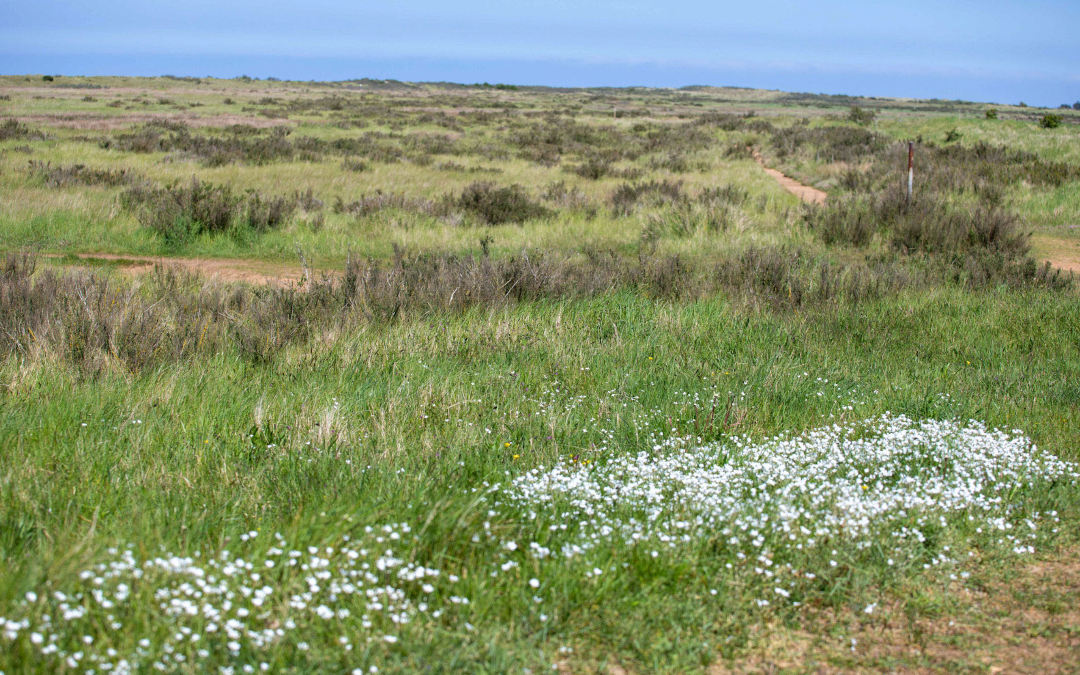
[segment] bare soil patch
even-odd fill
[[[767,174],[773,178],[785,189],[798,197],[801,201],[809,203],[824,204],[827,198],[827,193],[823,191],[803,184],[785,175],[780,171],[770,168],[765,165],[763,157],[755,149],[754,154],[755,159]]]
[[[1080,672],[1080,562],[1076,548],[1051,558],[1032,563],[977,590],[955,590],[955,602],[948,610],[933,616],[909,616],[899,604],[879,608],[871,615],[859,612],[841,618],[825,613],[808,622],[809,630],[792,631],[777,627],[763,627],[748,655],[735,661],[713,664],[708,675],[796,672],[829,673],[1013,673],[1037,675],[1063,675]]]
[[[89,266],[97,262],[108,263],[126,274],[137,275],[150,271],[157,265],[179,267],[189,272],[198,274],[207,278],[228,282],[241,282],[260,285],[298,283],[305,279],[304,269],[300,266],[238,259],[182,258],[124,255],[104,253],[75,254]]]
[[[292,124],[289,120],[268,118],[236,114],[222,114],[209,116],[181,113],[140,113],[109,115],[94,113],[64,113],[21,116],[15,118],[21,123],[42,124],[54,127],[84,130],[113,130],[127,127],[131,125],[156,121],[182,122],[192,127],[226,127],[237,124],[261,128],[266,128]]]
[[[1080,275],[1080,240],[1059,238],[1042,235],[1034,235],[1032,239],[1033,251],[1039,259],[1048,261],[1055,268]]]

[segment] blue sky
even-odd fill
[[[0,0],[0,73],[256,76],[301,79],[391,78],[416,81],[501,82],[563,86],[681,86],[691,84],[729,85],[827,93],[950,98],[1052,106],[1080,100],[1080,2],[988,0],[870,2],[849,0],[742,2],[607,0],[570,2],[565,0],[350,1],[152,0]]]

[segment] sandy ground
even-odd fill
[[[253,284],[294,283],[304,280],[304,272],[301,267],[275,263],[237,259],[219,259],[158,257],[123,255],[103,253],[76,254],[89,264],[99,261],[108,261],[125,273],[135,275],[152,270],[155,265],[174,266],[207,278],[227,282],[244,282]],[[322,273],[313,270],[312,274]]]
[[[195,113],[121,113],[114,115],[106,115],[95,113],[70,112],[66,113],[16,116],[20,123],[45,124],[53,127],[86,130],[112,130],[126,128],[133,125],[155,121],[182,122],[191,127],[227,127],[235,124],[264,128],[295,124],[286,119],[274,119],[238,114],[224,114],[201,116]]]
[[[1039,259],[1049,261],[1053,267],[1080,275],[1080,240],[1063,238],[1037,234],[1032,237],[1032,251]]]
[[[766,174],[775,179],[780,185],[803,201],[810,203],[824,204],[827,198],[827,193],[817,189],[800,183],[777,170],[770,168],[765,165],[763,157],[755,149],[754,154],[755,160],[761,165]]]

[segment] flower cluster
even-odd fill
[[[864,548],[881,538],[924,540],[924,529],[936,526],[949,514],[965,513],[978,529],[998,532],[1019,551],[1028,551],[1033,533],[1010,532],[1016,519],[1007,495],[1029,483],[1066,479],[1077,481],[1076,467],[1040,451],[1020,432],[991,431],[979,422],[921,421],[887,414],[879,418],[845,426],[835,425],[792,437],[778,436],[757,442],[744,438],[699,447],[689,438],[670,438],[636,455],[616,457],[593,467],[574,464],[534,469],[513,480],[506,493],[512,503],[557,514],[560,520],[577,524],[575,535],[561,547],[565,557],[573,557],[617,539],[628,545],[670,547],[722,536],[730,551],[739,559],[787,550],[809,550],[827,541],[845,540]],[[1030,514],[1031,531],[1039,514]]]
[[[452,607],[469,604],[469,598],[453,593],[460,577],[397,557],[392,547],[405,545],[412,529],[405,523],[364,528],[363,536],[343,536],[337,546],[291,549],[279,533],[267,550],[244,559],[224,550],[210,557],[164,555],[139,561],[132,548],[109,550],[110,558],[80,573],[80,587],[27,596],[23,606],[39,619],[14,622],[0,618],[9,642],[25,637],[36,657],[88,673],[128,673],[152,669],[169,672],[187,667],[206,669],[199,662],[230,662],[240,672],[268,671],[270,664],[264,656],[270,649],[307,652],[315,642],[332,642],[347,656],[359,645],[358,665],[371,672],[372,645],[394,645],[400,628],[419,618],[453,627]],[[253,530],[240,538],[253,546],[260,534]]]

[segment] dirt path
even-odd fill
[[[120,113],[112,115],[87,112],[67,112],[67,113],[23,115],[14,117],[19,122],[33,124],[45,124],[52,127],[101,131],[125,129],[133,125],[156,121],[181,122],[191,127],[225,127],[233,125],[244,125],[259,128],[265,128],[296,124],[286,119],[270,119],[238,114],[221,114],[204,116],[194,113]]]
[[[753,155],[755,159],[767,174],[773,178],[785,189],[795,195],[803,202],[819,204],[824,204],[827,197],[827,193],[812,187],[802,184],[779,171],[766,166],[763,158],[755,148]]]
[[[1064,675],[1080,673],[1080,566],[1075,548],[1019,567],[1010,577],[988,578],[985,584],[952,591],[952,602],[935,605],[942,613],[910,616],[903,607],[886,602],[872,615],[854,611],[846,615],[825,611],[808,620],[801,631],[773,625],[756,636],[748,653],[736,661],[717,663],[707,671],[709,675],[791,672],[842,673],[905,673],[918,674],[971,672],[998,674]],[[845,623],[847,630],[836,630]]]
[[[1041,260],[1049,261],[1052,266],[1062,271],[1080,274],[1080,241],[1069,238],[1061,238],[1048,235],[1036,234],[1031,239],[1033,253]]]
[[[304,272],[300,266],[239,259],[180,258],[113,254],[103,253],[75,254],[80,259],[91,265],[96,262],[107,263],[128,274],[141,274],[151,270],[156,265],[176,266],[193,273],[227,282],[243,282],[262,285],[277,283],[291,283],[304,279]],[[51,254],[50,258],[56,259],[64,257]]]

